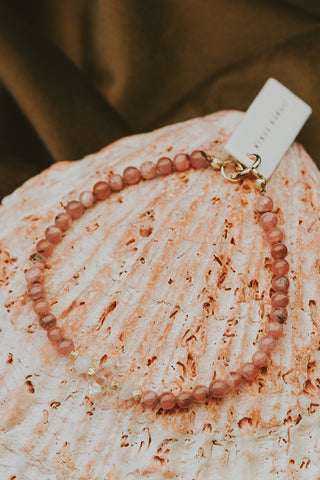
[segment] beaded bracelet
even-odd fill
[[[289,302],[288,294],[289,282],[287,275],[289,271],[289,265],[285,258],[288,249],[283,243],[284,233],[277,227],[278,221],[277,215],[273,212],[273,200],[265,195],[266,181],[256,170],[262,160],[255,154],[248,155],[253,162],[252,167],[246,168],[240,163],[233,160],[223,161],[198,149],[190,154],[179,153],[172,159],[162,156],[155,165],[152,161],[143,162],[139,169],[133,166],[126,167],[122,175],[113,174],[106,181],[98,181],[94,186],[92,191],[83,191],[77,200],[70,201],[63,212],[59,213],[55,218],[54,224],[47,227],[44,238],[37,242],[34,253],[30,255],[30,266],[25,272],[29,296],[33,303],[34,310],[38,316],[40,326],[47,331],[47,336],[60,354],[68,356],[73,360],[76,371],[90,378],[94,386],[93,391],[97,392],[106,391],[118,393],[120,400],[133,400],[140,403],[144,409],[157,408],[169,411],[175,407],[186,408],[193,403],[203,404],[208,402],[210,398],[221,399],[231,392],[239,389],[243,381],[251,382],[257,378],[261,369],[269,363],[271,353],[275,348],[278,340],[283,334],[283,324],[288,316],[286,308]],[[259,340],[259,347],[252,357],[252,361],[244,363],[237,371],[231,371],[222,379],[214,378],[209,387],[199,384],[190,391],[182,391],[175,396],[172,391],[165,391],[159,394],[152,390],[135,390],[131,384],[119,380],[114,374],[114,362],[108,362],[102,369],[95,368],[89,356],[80,354],[73,341],[65,336],[63,329],[57,326],[57,319],[50,311],[50,305],[45,298],[44,279],[44,270],[55,246],[60,242],[73,221],[81,217],[86,209],[92,208],[95,202],[107,200],[113,192],[118,192],[127,186],[136,184],[142,180],[150,180],[157,176],[167,175],[173,171],[182,172],[192,167],[197,169],[210,166],[222,173],[226,179],[235,182],[248,175],[256,177],[255,183],[260,193],[255,206],[260,216],[259,222],[266,235],[266,240],[271,246],[271,254],[273,261],[271,268],[273,275],[270,292],[271,311],[265,335]]]

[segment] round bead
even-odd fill
[[[33,305],[34,311],[41,317],[48,314],[50,310],[50,306],[48,302],[44,299],[40,299],[36,301],[35,301]]]
[[[39,319],[39,323],[40,327],[46,330],[50,330],[52,328],[56,326],[56,317],[51,313],[48,314],[43,316]]]
[[[67,204],[66,209],[67,214],[73,219],[77,219],[81,217],[84,211],[84,208],[82,204],[78,201],[72,200],[74,201],[71,201]]]
[[[175,395],[172,392],[168,391],[164,391],[159,397],[159,408],[161,408],[164,410],[171,410],[176,404],[176,399]]]
[[[79,200],[82,206],[87,209],[92,207],[94,205],[95,201],[95,197],[92,191],[87,190],[82,192],[79,197]]]
[[[161,157],[157,162],[157,170],[160,175],[166,175],[172,172],[173,168],[173,164],[171,159],[167,157]]]
[[[64,338],[64,333],[62,329],[59,327],[55,326],[47,330],[47,334],[48,338],[51,342],[56,343],[60,341]]]
[[[140,171],[136,167],[132,166],[126,167],[123,173],[124,183],[128,185],[131,185],[136,184],[140,181],[141,177]]]
[[[35,284],[30,284],[28,290],[28,294],[31,300],[35,301],[40,299],[44,298],[45,294],[45,290],[42,284],[38,283],[33,283]]]
[[[224,380],[225,382],[229,387],[231,391],[234,391],[239,389],[243,381],[242,375],[239,372],[235,371],[230,371],[226,376]]]
[[[56,226],[54,225],[50,225],[52,226],[47,227],[45,231],[45,236],[47,240],[53,244],[57,244],[61,241],[62,237],[62,230]]]
[[[155,392],[151,390],[147,390],[142,393],[141,400],[142,407],[145,408],[150,409],[155,408],[158,402],[159,398],[156,392]]]
[[[186,391],[183,391],[176,395],[176,401],[177,405],[181,408],[185,408],[189,407],[193,400],[193,398],[190,392]]]
[[[283,232],[280,229],[276,228],[275,229],[269,230],[266,235],[266,239],[269,244],[275,244],[280,242],[283,240],[284,236]]]
[[[29,260],[32,266],[35,266],[43,270],[46,264],[46,258],[42,255],[39,253],[37,252],[30,255]]]
[[[278,222],[278,218],[277,217],[274,213],[269,212],[265,212],[267,213],[262,214],[259,221],[260,224],[263,229],[263,230],[267,231],[275,228]]]
[[[285,293],[281,292],[276,292],[272,294],[271,298],[271,302],[274,307],[277,307],[284,308],[288,305],[289,301],[289,299],[287,295]]]
[[[173,157],[173,164],[174,168],[178,171],[183,171],[187,170],[190,166],[190,160],[189,155],[183,153],[179,153]]]
[[[280,276],[286,275],[289,271],[289,265],[287,261],[283,259],[278,259],[271,264],[271,269],[274,274],[275,275],[277,276],[282,275]]]
[[[258,350],[253,354],[252,358],[252,362],[256,367],[261,368],[265,366],[266,366],[270,359],[270,358],[266,352],[259,350]]]
[[[74,344],[72,340],[71,339],[63,338],[62,340],[57,343],[56,348],[59,353],[66,356],[70,354],[74,349]]]
[[[33,267],[25,271],[25,277],[27,284],[40,283],[44,282],[43,281],[43,272],[40,268],[36,267]]]
[[[66,212],[62,212],[55,217],[55,225],[59,228],[64,232],[68,230],[71,226],[72,224],[72,220],[70,216]]]
[[[209,397],[209,392],[207,387],[203,385],[198,385],[193,388],[192,395],[195,402],[202,404],[206,403]]]
[[[156,166],[153,162],[149,161],[144,161],[140,166],[141,177],[147,180],[154,178],[156,176],[157,170]]]
[[[107,183],[103,181],[100,181],[96,183],[93,188],[93,192],[95,196],[98,200],[104,200],[108,198],[111,194],[111,189],[108,183]]]
[[[36,245],[36,250],[41,254],[46,257],[50,256],[52,254],[54,246],[53,245],[53,244],[46,239],[42,239],[38,241]]]
[[[247,362],[243,364],[240,369],[241,374],[246,381],[250,382],[256,379],[256,378],[259,374],[260,370],[257,366],[250,362]]]
[[[86,374],[91,366],[92,366],[92,362],[89,356],[85,355],[80,355],[74,362],[74,366],[76,371],[80,374]]]
[[[277,276],[273,278],[271,286],[274,291],[281,292],[285,293],[288,292],[289,285],[289,281],[287,277],[283,276]]]
[[[205,152],[198,150],[196,150],[192,152],[190,156],[190,161],[193,168],[198,169],[207,167],[209,164]]]
[[[133,393],[134,389],[131,383],[126,382],[122,382],[124,383],[121,383],[118,395],[119,395],[120,400],[124,400],[125,401],[130,399],[133,397]]]
[[[276,339],[280,338],[283,334],[283,325],[276,321],[271,321],[267,326],[267,333]]]
[[[222,380],[215,380],[209,384],[209,395],[214,398],[222,398],[228,394],[230,390],[229,386]]]
[[[118,174],[112,174],[108,179],[108,183],[110,187],[111,191],[119,191],[123,189],[124,185],[124,181],[122,176]]]
[[[277,344],[277,342],[275,338],[273,336],[269,335],[264,335],[259,342],[259,346],[260,350],[264,351],[265,353],[270,354],[275,348]]]
[[[283,259],[287,254],[287,248],[284,244],[280,243],[276,243],[271,246],[271,254],[274,259]]]
[[[286,321],[288,317],[288,313],[286,309],[284,308],[276,308],[272,310],[270,314],[270,320],[276,322],[281,323],[281,324],[285,322]]]
[[[269,196],[261,195],[258,199],[256,203],[256,209],[261,213],[272,211],[273,207],[273,202],[271,198]]]

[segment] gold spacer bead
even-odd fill
[[[77,350],[72,350],[74,351],[70,352],[69,357],[71,360],[75,360],[80,356],[80,352]]]
[[[119,389],[120,385],[119,381],[118,381],[115,379],[114,379],[110,381],[109,388],[115,391],[117,391]]]
[[[90,367],[87,372],[88,377],[89,376],[93,376],[97,373],[97,369],[94,367]]]
[[[140,389],[136,389],[138,390],[133,391],[132,396],[135,401],[139,401],[141,400],[142,392]]]

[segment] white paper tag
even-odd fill
[[[267,180],[270,176],[312,112],[312,108],[279,82],[273,78],[269,78],[249,108],[238,126],[225,145],[225,150],[243,164],[248,167],[252,165],[252,161],[248,158],[247,154],[257,153],[261,157],[262,162],[258,170]]]

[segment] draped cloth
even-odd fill
[[[31,0],[27,2],[12,0],[0,2],[0,197],[11,192],[25,180],[56,161],[78,159],[125,135],[147,131],[168,124],[211,113],[223,109],[235,109],[245,111],[266,80],[272,75],[313,107],[313,113],[298,138],[316,162],[320,144],[320,2],[316,0],[227,0],[63,0]]]

